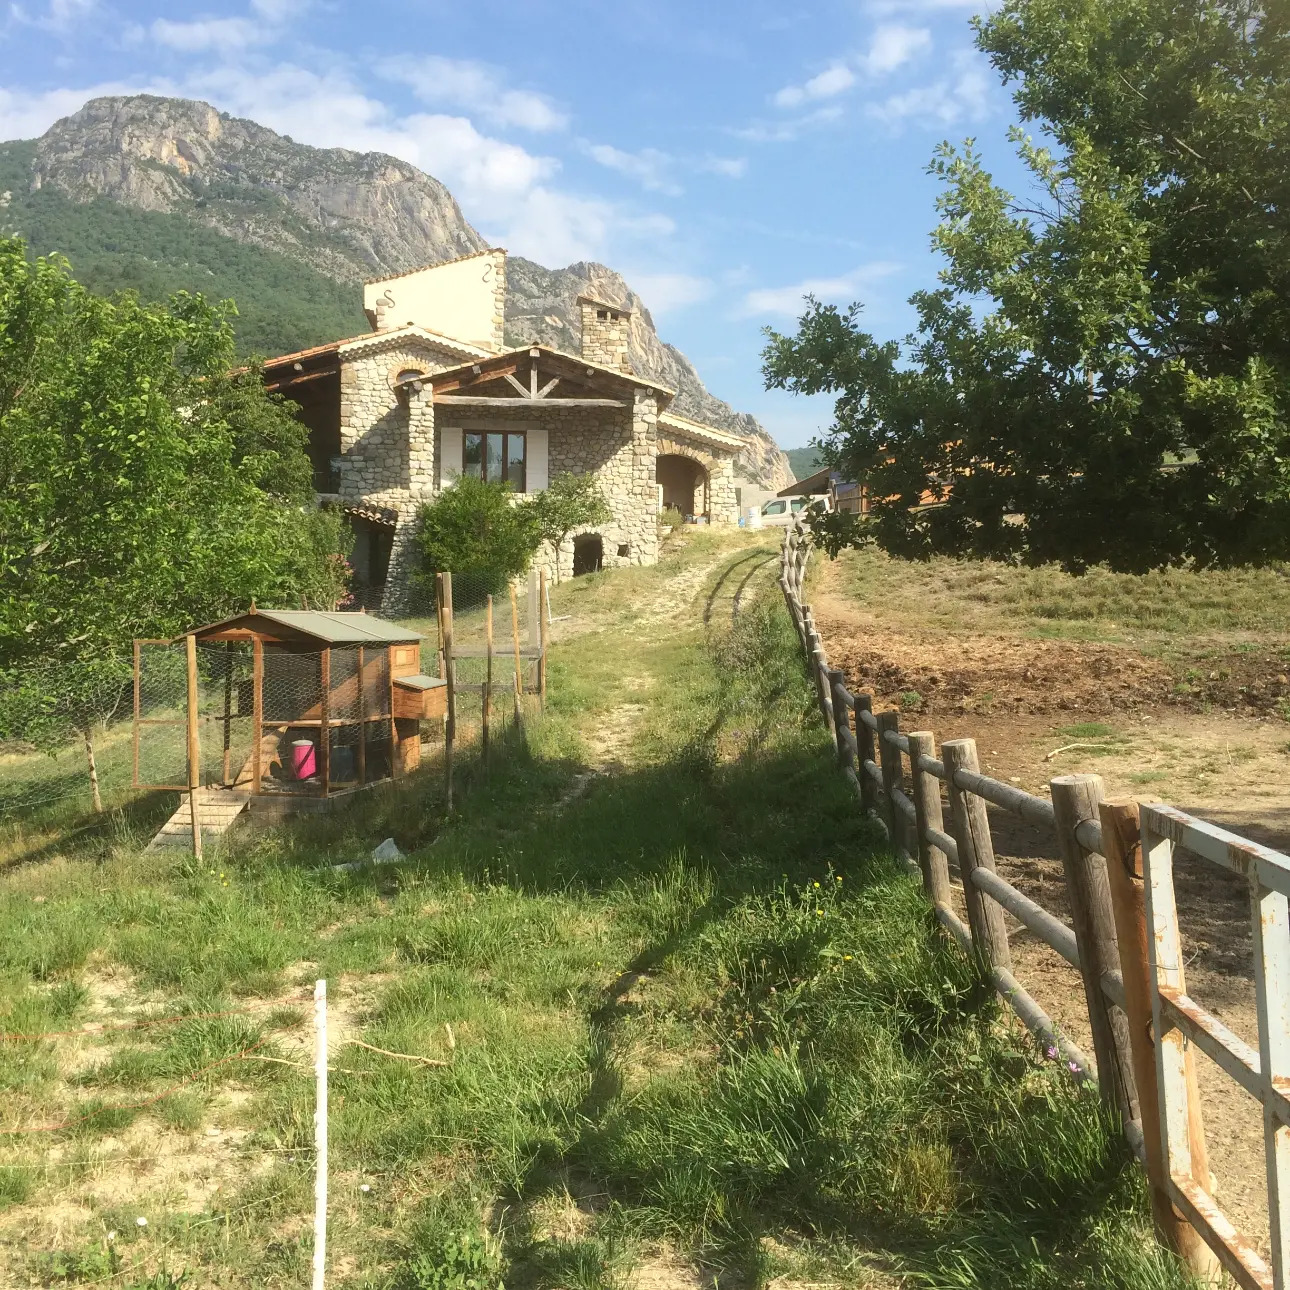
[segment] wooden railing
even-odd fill
[[[1167,807],[1104,800],[1102,779],[1095,775],[1066,775],[1050,780],[1050,800],[981,774],[974,739],[936,742],[931,731],[901,732],[898,711],[874,712],[872,695],[850,693],[841,672],[832,668],[803,591],[811,549],[809,530],[800,522],[784,535],[779,581],[811,671],[822,717],[833,734],[838,763],[865,811],[878,819],[897,855],[919,879],[941,925],[966,952],[978,958],[999,994],[1043,1046],[1059,1054],[1075,1079],[1095,1084],[1147,1172],[1157,1235],[1204,1278],[1216,1277],[1220,1264],[1245,1290],[1290,1290],[1290,926],[1290,859]],[[1174,842],[1200,860],[1247,876],[1252,891],[1260,1051],[1255,1051],[1186,994],[1171,870]],[[1268,1262],[1223,1213],[1212,1195],[1192,1044],[1198,1047],[1263,1104],[1272,1259]],[[1071,914],[1071,926],[1029,898],[997,872],[987,803],[1054,834],[1059,848]],[[1014,975],[1005,910],[1080,973],[1093,1047],[1092,1059],[1067,1037]],[[967,923],[954,910],[951,862],[959,873]]]

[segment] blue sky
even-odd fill
[[[113,0],[18,0],[0,18],[0,139],[32,137],[95,94],[148,91],[198,97],[310,144],[388,151],[445,181],[472,222],[490,241],[551,266],[593,258],[621,270],[649,304],[661,334],[691,356],[712,392],[759,416],[784,446],[802,445],[829,420],[829,403],[764,392],[760,376],[761,327],[791,328],[806,290],[838,303],[864,299],[869,328],[882,336],[903,335],[912,319],[905,299],[937,272],[928,244],[936,187],[923,171],[937,141],[976,136],[1005,182],[1017,173],[1003,135],[1013,116],[1009,94],[973,47],[968,20],[981,0],[831,0],[795,5],[769,0],[475,0],[468,4],[330,0],[233,0],[194,5]]]

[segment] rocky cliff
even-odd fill
[[[200,101],[142,96],[99,98],[57,123],[36,142],[29,183],[35,190],[54,189],[77,203],[103,199],[134,209],[180,215],[230,238],[284,255],[346,284],[482,249],[486,245],[444,185],[415,167],[388,155],[304,146],[250,121],[233,118]],[[517,256],[508,265],[507,334],[516,344],[535,339],[575,352],[580,341],[576,297],[585,291],[634,309],[631,358],[638,371],[677,391],[676,411],[750,437],[750,447],[740,461],[741,474],[768,487],[779,487],[792,478],[786,457],[756,420],[709,394],[686,355],[659,339],[647,307],[620,275],[603,265],[584,262],[553,271]]]

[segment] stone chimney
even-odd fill
[[[591,363],[627,372],[633,371],[628,354],[631,310],[584,295],[577,298],[581,313],[582,338],[581,343],[581,356]]]

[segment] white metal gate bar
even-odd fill
[[[1141,821],[1147,912],[1151,928],[1150,965],[1162,1136],[1165,1148],[1171,1200],[1203,1235],[1227,1270],[1246,1290],[1290,1290],[1290,1075],[1290,859],[1165,805],[1142,805]],[[1259,1049],[1258,1053],[1186,994],[1173,876],[1173,851],[1176,846],[1248,880],[1251,894]],[[1272,1268],[1227,1218],[1208,1191],[1209,1180],[1192,1176],[1191,1125],[1198,1122],[1199,1108],[1190,1107],[1185,1070],[1187,1042],[1194,1044],[1259,1101],[1263,1107]]]

